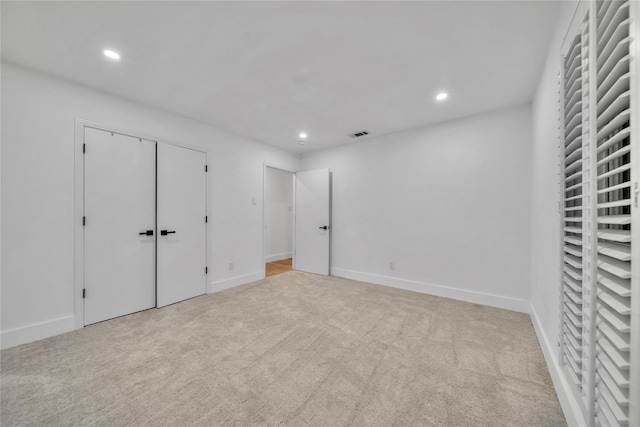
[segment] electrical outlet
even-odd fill
[[[233,262],[229,262],[228,266],[228,270],[230,271],[234,270],[234,264]]]
[[[395,271],[396,265],[395,266],[395,261],[389,261],[389,269],[393,271]]]

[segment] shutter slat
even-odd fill
[[[581,195],[578,195],[566,198],[565,199],[564,201],[567,202],[582,199],[583,197],[583,195],[579,194]]]
[[[610,192],[617,191],[622,189],[629,188],[632,184],[628,181],[626,181],[626,182],[608,187],[606,187],[597,191],[597,194],[605,194]]]
[[[601,368],[597,370],[597,377],[596,382],[598,383],[602,382],[609,389],[613,396],[617,398],[621,402],[625,402],[628,404],[629,401],[627,392],[619,387],[611,376],[606,370]]]
[[[621,141],[630,136],[630,128],[626,128],[619,131],[613,136],[600,144],[599,145],[597,150],[598,154],[609,148],[615,144]]]
[[[597,162],[597,166],[602,166],[607,164],[607,163],[619,158],[630,152],[631,146],[627,145],[615,151],[606,157],[602,159]]]
[[[600,350],[605,352],[616,366],[622,371],[629,369],[630,365],[628,357],[628,354],[624,354],[619,352],[605,337],[601,336],[597,343]]]
[[[571,312],[577,316],[581,316],[581,309],[580,309],[573,304],[568,301],[565,301],[565,305]]]
[[[627,4],[618,8],[609,8],[608,12],[603,17],[601,22],[599,23],[597,31],[601,34],[602,41],[597,44],[597,48],[598,52],[601,52],[603,47],[612,37],[615,30],[626,20],[628,20],[629,14],[629,5]]]
[[[565,245],[564,250],[564,252],[571,254],[575,256],[579,257],[582,255],[582,251],[579,249],[572,246]]]
[[[579,246],[582,244],[582,240],[581,238],[577,238],[573,236],[564,236],[564,238],[563,238],[565,242],[578,246]]]
[[[631,200],[629,199],[622,199],[620,200],[604,203],[600,203],[596,206],[600,209],[611,208],[626,206],[630,206],[631,204]],[[611,191],[615,191],[617,190],[613,190]]]
[[[605,322],[598,323],[598,328],[610,341],[617,349],[624,352],[628,352],[630,348],[629,343],[622,338],[618,333]],[[612,375],[615,378],[614,372],[609,371]]]
[[[573,142],[573,140],[582,135],[582,125],[579,125],[576,127],[567,135],[566,139],[566,141],[572,141],[568,143],[571,144],[571,142]]]
[[[581,223],[583,222],[583,218],[579,216],[569,216],[567,217],[566,217],[562,220],[566,223]]]
[[[602,242],[598,242],[598,252],[602,254],[616,259],[622,261],[631,261],[631,250],[630,246],[621,244]]]
[[[564,191],[567,192],[575,190],[583,186],[583,184],[582,183],[578,183],[568,187],[566,187]]]
[[[605,387],[596,390],[596,396],[600,402],[604,401],[610,410],[615,419],[618,424],[623,424],[628,421],[625,414]]]
[[[598,217],[598,223],[600,224],[623,225],[627,225],[631,223],[631,215],[606,215]]]
[[[579,134],[566,146],[566,153],[570,153],[571,154],[579,151],[581,153],[582,149],[576,149],[576,147],[580,147],[582,144],[582,136],[583,135]]]
[[[622,279],[629,279],[631,276],[630,263],[628,262],[618,260],[608,256],[604,255],[597,258],[599,259],[597,264],[599,269],[606,271]]]
[[[567,287],[566,289],[565,287],[565,295],[577,306],[583,305],[582,304],[582,300],[580,296],[576,295],[575,291],[574,291]],[[577,334],[573,334],[577,337],[580,336]]]
[[[630,288],[630,281],[621,279],[610,274],[605,272],[600,271],[598,277],[598,282],[610,291],[613,292],[622,297],[628,297],[631,295]]]
[[[573,269],[572,267],[568,266],[565,265],[564,270],[567,274],[577,281],[579,281],[583,278],[582,277],[580,270]]]
[[[565,173],[569,173],[579,168],[581,168],[582,164],[582,160],[581,158],[576,160],[573,163],[566,165],[565,169]]]
[[[630,328],[619,315],[615,313],[615,307],[612,311],[604,305],[602,303],[598,308],[598,315],[608,322],[616,329],[623,333],[629,332]],[[612,297],[607,295],[606,299],[601,297],[601,302],[604,303],[611,302],[612,304],[616,304],[616,300]],[[619,308],[624,309],[624,306]]]
[[[630,110],[628,109],[623,111],[617,116],[613,119],[601,129],[598,130],[597,135],[598,140],[600,140],[607,136],[611,133],[616,129],[620,128],[623,124],[629,121],[630,115]]]
[[[614,61],[614,65],[608,75],[606,75],[600,86],[601,93],[598,93],[598,102],[604,95],[604,93],[608,92],[618,79],[625,75],[630,75],[628,74],[630,56],[628,55],[622,58],[618,61]]]
[[[598,68],[601,68],[611,56],[618,44],[622,43],[628,37],[629,31],[629,20],[627,19],[622,22],[616,29],[613,33],[611,38],[608,40],[606,42],[599,51],[597,56],[597,60]]]
[[[599,353],[599,359],[597,363],[597,371],[606,371],[612,379],[612,385],[614,384],[619,388],[622,393],[625,393],[629,386],[629,384],[625,376],[620,373],[619,371],[613,364],[605,353]]]
[[[614,118],[618,116],[625,111],[628,111],[629,107],[630,91],[627,90],[615,98],[615,100],[609,105],[605,111],[598,115],[597,124],[598,129],[602,129],[605,125],[613,121]]]
[[[566,152],[569,153],[565,158],[565,164],[570,164],[574,162],[576,160],[581,158],[582,156],[582,150],[583,149],[580,148],[576,149],[571,152],[567,149]]]
[[[601,98],[597,103],[597,109],[606,111],[606,109],[613,105],[619,99],[621,94],[629,91],[630,85],[630,74],[626,73],[621,79],[617,80],[611,88],[607,92],[603,94]],[[619,112],[620,108],[619,107],[613,110]],[[623,103],[625,101],[618,101]],[[616,114],[615,112],[609,114]]]
[[[615,66],[621,62],[627,56],[629,56],[629,46],[631,39],[629,36],[618,43],[613,50],[608,59],[602,66],[598,67],[597,77],[598,85],[602,84],[608,75],[610,75]]]
[[[583,101],[578,101],[573,105],[567,113],[566,115],[565,124],[565,128],[568,127],[568,123],[572,120],[576,118],[581,116],[582,102]],[[576,69],[580,71],[580,68]]]
[[[565,255],[564,258],[564,262],[568,264],[577,269],[581,268],[582,266],[582,259],[578,257],[571,255]]]
[[[577,126],[581,125],[582,121],[582,116],[583,115],[579,114],[572,117],[569,121],[569,122],[565,128],[565,131],[571,134],[571,133]]]
[[[598,238],[599,238],[616,242],[626,243],[631,242],[631,234],[629,230],[600,229],[598,232]]]

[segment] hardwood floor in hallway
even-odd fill
[[[292,270],[292,258],[287,259],[266,263],[266,277],[268,277],[284,273]]]

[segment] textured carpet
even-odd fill
[[[214,425],[423,426],[563,426],[565,422],[528,315],[337,278],[327,278],[293,271],[237,288],[197,298],[158,310],[154,309],[97,324],[72,332],[1,352],[1,425],[95,425],[114,426],[137,425]]]

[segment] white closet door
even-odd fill
[[[161,307],[206,293],[206,171],[206,154],[198,151],[164,144],[158,144],[158,174],[157,181],[158,201],[157,306]]]
[[[330,249],[330,173],[329,169],[315,170],[296,173],[295,198],[296,213],[295,222],[295,242],[294,269],[296,270],[325,275],[329,275]]]
[[[155,158],[155,142],[87,128],[85,132],[84,176],[85,182],[85,296],[84,313],[86,325],[153,307],[155,306]]]

